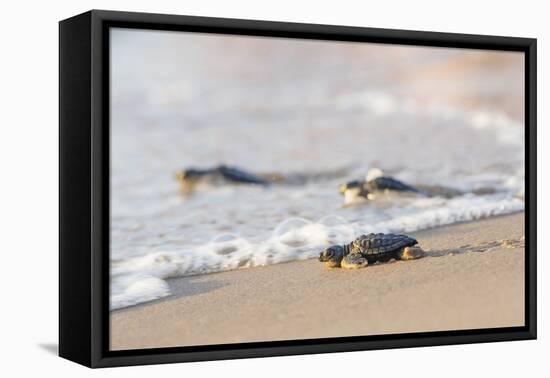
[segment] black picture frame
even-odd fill
[[[535,339],[537,326],[536,305],[536,39],[509,37],[305,24],[93,10],[59,22],[59,186],[59,352],[60,356],[89,367],[99,367],[242,358],[441,345]],[[523,52],[525,56],[525,158],[526,166],[525,225],[526,229],[525,300],[525,326],[519,327],[320,339],[115,351],[109,351],[109,81],[109,27],[114,27],[276,37],[464,48]]]

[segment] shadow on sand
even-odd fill
[[[40,343],[42,344],[38,344],[38,347],[43,350],[49,353],[57,356],[58,354],[58,344],[56,343]]]

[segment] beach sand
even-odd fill
[[[518,326],[524,325],[524,213],[518,213],[473,222],[458,224],[412,233],[429,255],[423,259],[374,265],[358,271],[330,270],[314,259],[169,280],[172,296],[163,299],[111,312],[111,349],[115,350],[315,338]]]

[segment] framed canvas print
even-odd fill
[[[529,339],[536,338],[536,39],[102,11],[94,10],[60,22],[60,356],[88,366],[98,367]]]

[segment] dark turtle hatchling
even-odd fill
[[[344,197],[345,204],[351,204],[358,201],[372,199],[376,198],[377,193],[386,192],[414,193],[420,195],[426,196],[429,194],[424,191],[389,176],[384,176],[362,181],[360,180],[355,180],[339,185],[339,191]]]
[[[371,233],[357,238],[350,243],[345,245],[338,245],[332,246],[321,252],[319,257],[319,261],[324,262],[327,267],[340,267],[348,269],[354,269],[364,267],[375,262],[386,262],[392,259],[401,260],[408,260],[420,258],[424,255],[424,251],[418,246],[417,240],[406,235],[375,233]]]
[[[345,205],[349,205],[367,200],[374,199],[381,193],[385,192],[404,193],[412,193],[424,196],[428,196],[430,194],[421,189],[384,174],[379,168],[372,168],[367,174],[364,180],[355,180],[339,185],[339,191],[344,197],[344,201]]]
[[[180,184],[180,187],[183,194],[191,194],[202,184],[209,184],[213,186],[219,186],[225,184],[238,184],[261,185],[265,186],[269,184],[269,181],[257,175],[238,168],[224,165],[220,165],[212,168],[200,169],[202,168],[191,168],[180,171],[176,173],[176,178]]]

